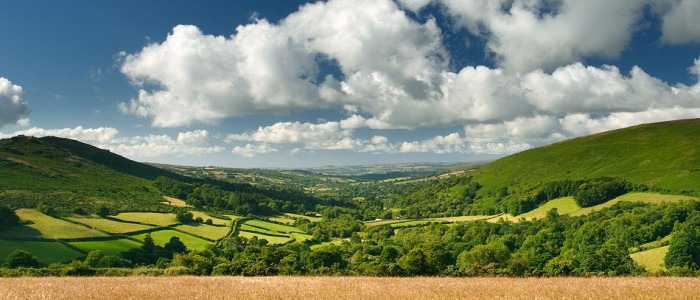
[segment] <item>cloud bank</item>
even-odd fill
[[[259,114],[281,114],[318,109],[339,110],[347,114],[347,119],[317,124],[296,122],[284,122],[261,127],[253,132],[231,133],[225,140],[247,144],[234,147],[234,153],[246,156],[282,149],[271,145],[296,144],[302,149],[341,149],[366,152],[507,153],[576,136],[653,121],[700,117],[700,83],[689,86],[665,82],[634,66],[628,73],[615,66],[587,66],[579,61],[589,57],[613,58],[622,55],[647,12],[660,19],[661,43],[680,44],[700,42],[700,32],[691,20],[700,13],[700,5],[691,0],[634,0],[630,1],[460,0],[332,0],[305,5],[276,24],[261,19],[239,26],[231,37],[207,35],[192,25],[177,25],[163,42],[150,44],[137,53],[120,55],[121,70],[139,89],[138,96],[118,105],[123,112],[151,119],[154,127],[174,127],[216,122],[227,118]],[[459,70],[449,70],[450,56],[444,44],[442,31],[433,17],[420,22],[410,17],[405,10],[418,12],[431,3],[444,9],[455,24],[486,42],[486,52],[495,57],[496,67],[467,66]],[[360,128],[383,129],[396,128],[413,129],[426,127],[465,128],[459,131],[420,141],[392,141],[380,134],[371,139],[357,138],[355,131]],[[700,64],[696,60],[690,70],[697,77]]]

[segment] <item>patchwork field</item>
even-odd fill
[[[230,227],[224,226],[215,226],[203,224],[189,225],[191,224],[186,224],[182,225],[179,225],[173,228],[182,231],[208,239],[214,241],[221,239],[227,236],[230,231]]]
[[[84,256],[84,254],[78,252],[59,242],[39,241],[2,240],[0,240],[0,262],[4,262],[7,256],[14,251],[18,249],[24,250],[29,252],[38,258],[40,262],[47,264],[59,262],[67,262],[79,257]]]
[[[188,249],[202,249],[212,244],[212,243],[206,240],[199,238],[193,236],[188,234],[173,230],[161,230],[152,232],[150,234],[156,245],[163,246],[169,241],[171,237],[176,236],[186,245]],[[133,236],[133,237],[141,241],[143,241],[146,235],[145,233]]]
[[[318,222],[322,220],[322,217],[315,217],[298,214],[288,213],[283,214],[291,218],[304,218],[309,220],[312,222]]]
[[[93,237],[104,237],[109,235],[93,229],[49,216],[32,209],[22,209],[15,211],[21,220],[30,223],[15,226],[0,233],[0,237],[22,239],[36,238],[55,239],[92,238]]]
[[[88,252],[96,250],[100,250],[103,254],[108,255],[115,255],[117,256],[121,254],[121,252],[129,251],[130,249],[137,248],[141,246],[141,244],[135,241],[128,239],[114,239],[116,240],[93,241],[84,241],[70,242],[69,244],[86,252]]]
[[[129,212],[125,213],[121,213],[113,217],[124,221],[135,222],[152,225],[159,226],[168,226],[178,224],[174,213],[162,213],[140,212]]]
[[[700,288],[700,278],[651,277],[587,278],[446,278],[442,277],[424,278],[324,277],[140,277],[40,278],[0,278],[0,295],[9,299],[217,299],[234,297],[242,299],[695,299]]]
[[[238,236],[247,238],[249,239],[253,239],[251,238],[256,237],[259,239],[263,239],[267,240],[270,244],[284,244],[289,242],[293,240],[292,239],[291,237],[287,237],[275,236],[267,235],[245,231],[238,231]]]
[[[207,219],[211,219],[213,224],[218,225],[230,226],[234,219],[238,218],[240,217],[232,218],[229,220],[214,217],[207,214],[203,212],[197,211],[188,211],[193,214],[193,218],[201,218],[206,221]]]
[[[69,217],[68,219],[74,222],[80,223],[107,232],[115,234],[121,234],[139,231],[154,228],[153,226],[140,224],[121,222],[109,219],[102,218],[93,216],[94,217],[84,217]]]
[[[303,230],[295,227],[274,223],[257,220],[247,220],[241,225],[247,225],[264,229],[274,232],[283,233],[290,233],[292,232],[303,233]]]

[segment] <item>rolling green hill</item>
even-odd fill
[[[81,209],[91,212],[97,207],[105,206],[115,210],[144,209],[156,210],[160,208],[161,194],[153,185],[150,179],[156,176],[180,176],[157,168],[135,162],[109,152],[76,141],[53,137],[38,138],[21,136],[0,140],[0,203],[15,208],[32,208],[41,206],[50,207],[56,210],[68,209],[75,210]]]
[[[483,186],[481,193],[494,193],[503,186],[513,190],[524,190],[551,181],[565,179],[581,179],[601,177],[622,177],[633,183],[643,184],[677,193],[686,193],[696,195],[700,192],[700,119],[694,119],[659,123],[646,124],[578,138],[517,153],[493,162],[476,171],[473,178]]]
[[[388,204],[402,208],[409,217],[431,217],[447,215],[490,214],[505,212],[518,214],[531,210],[534,204],[544,203],[540,200],[530,200],[550,184],[567,180],[574,181],[573,186],[593,180],[605,182],[613,178],[621,178],[636,189],[645,189],[666,194],[700,195],[700,119],[692,119],[641,125],[573,139],[517,153],[495,161],[460,177],[450,178],[411,190],[407,193],[397,195]],[[531,201],[527,205],[520,205],[522,201]],[[552,199],[570,195],[558,195]]]

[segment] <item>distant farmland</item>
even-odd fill
[[[690,299],[697,298],[697,292],[700,288],[700,279],[694,278],[649,277],[591,278],[400,278],[342,277],[119,277],[113,278],[107,277],[69,278],[0,278],[0,296],[10,299],[205,299],[434,299]]]

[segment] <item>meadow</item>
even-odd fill
[[[124,221],[134,222],[158,226],[168,226],[178,224],[178,222],[174,213],[160,213],[138,212],[128,212],[124,213],[121,213],[113,217]]]
[[[93,217],[78,216],[66,218],[69,220],[78,223],[84,224],[90,227],[94,228],[110,233],[117,234],[121,234],[139,231],[146,230],[154,228],[153,226],[149,225],[138,224],[125,222],[121,222],[109,219],[102,218],[93,216]]]
[[[28,251],[38,258],[39,261],[47,264],[61,262],[67,262],[85,255],[59,242],[51,241],[35,241],[13,240],[0,240],[0,260],[4,261],[5,257],[17,249],[22,249]]]
[[[32,209],[20,209],[15,211],[22,221],[28,222],[28,224],[20,225],[11,230],[3,231],[1,234],[2,237],[23,239],[30,238],[61,239],[104,237],[109,235],[93,229],[49,216]]]
[[[582,278],[448,278],[426,277],[401,278],[351,277],[139,277],[102,277],[80,278],[73,277],[51,278],[0,278],[0,295],[9,299],[204,299],[434,299],[690,299],[697,298],[697,292],[700,288],[700,279],[694,278],[654,277]]]
[[[163,246],[169,241],[171,237],[176,236],[186,245],[188,249],[202,249],[212,244],[209,241],[181,232],[173,230],[160,230],[160,231],[149,232],[156,245]],[[146,235],[146,233],[133,236],[133,237],[141,241],[143,241]]]
[[[119,256],[123,252],[128,251],[132,249],[141,247],[141,244],[135,241],[129,239],[123,238],[125,239],[106,240],[98,241],[81,241],[69,242],[70,245],[83,251],[88,252],[96,250],[100,250],[103,254],[108,255],[112,255]]]

